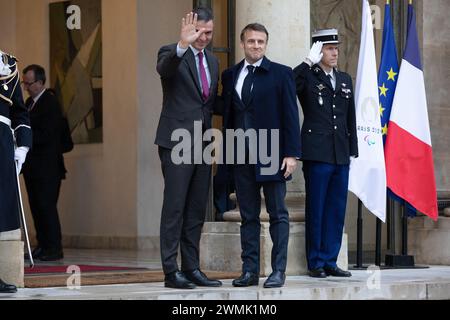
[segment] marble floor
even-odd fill
[[[67,288],[21,289],[16,294],[0,295],[0,300],[173,300],[177,301],[192,300],[263,300],[369,300],[450,300],[450,266],[435,266],[427,269],[403,270],[390,270],[352,271],[354,277],[347,279],[332,278],[322,279],[313,279],[306,276],[288,277],[284,288],[276,289],[263,289],[262,284],[265,279],[261,279],[260,287],[242,288],[233,288],[230,280],[225,280],[222,288],[201,288],[187,291],[164,288],[162,283],[92,286],[82,286],[77,289]],[[65,259],[53,265],[66,265],[81,264],[146,268],[160,270],[160,262],[156,259],[149,252],[96,250],[65,250]]]
[[[164,288],[163,283],[116,285],[82,287],[78,289],[62,288],[28,289],[21,289],[15,294],[6,294],[0,295],[0,300],[154,300],[189,301],[196,300],[219,301],[242,300],[262,301],[293,300],[450,300],[450,267],[434,267],[424,270],[384,270],[377,274],[354,270],[352,279],[329,278],[325,279],[313,279],[305,276],[295,277],[288,277],[285,287],[278,289],[262,289],[263,278],[259,287],[243,288],[233,288],[230,280],[225,280],[222,288],[201,288],[193,290],[177,290]]]

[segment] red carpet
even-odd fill
[[[138,269],[134,268],[101,266],[97,266],[81,265],[81,286],[98,285],[125,284],[136,283],[143,283],[164,282],[164,273],[160,270]],[[68,279],[73,275],[66,273],[68,266],[37,266],[33,269],[25,268],[25,288],[32,288],[66,287]],[[207,272],[208,276],[214,279],[233,279],[238,277],[241,273],[213,272]]]
[[[36,266],[33,268],[25,267],[25,275],[49,274],[61,274],[61,273],[65,274],[69,268],[69,266]],[[120,271],[143,270],[143,269],[132,268],[122,267],[102,266],[81,265],[77,265],[80,269],[81,273],[104,272]]]

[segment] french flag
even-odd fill
[[[419,43],[417,33],[414,7],[410,4],[408,8],[408,32],[406,48],[400,71],[389,124],[385,150],[387,185],[396,195],[402,198],[418,210],[436,221],[438,217],[437,195],[430,130],[423,70],[420,55]]]

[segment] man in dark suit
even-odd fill
[[[197,8],[182,20],[181,37],[179,43],[161,47],[158,56],[157,70],[161,78],[163,93],[163,105],[155,142],[159,147],[159,152],[165,184],[164,197],[161,219],[160,233],[161,255],[166,287],[185,289],[192,289],[198,286],[217,287],[222,285],[220,281],[208,279],[200,270],[199,261],[199,244],[206,213],[212,167],[202,161],[176,164],[172,157],[172,151],[179,141],[172,141],[172,134],[178,129],[182,129],[193,137],[191,149],[186,153],[193,154],[194,145],[198,144],[202,145],[202,138],[194,135],[195,122],[200,123],[203,131],[211,128],[211,119],[217,94],[219,66],[217,58],[206,48],[212,40],[214,24],[211,10],[204,8]],[[178,267],[177,258],[179,246],[181,253],[181,272]]]
[[[57,203],[60,191],[61,182],[65,177],[66,172],[61,149],[62,123],[62,111],[56,96],[49,90],[45,88],[46,79],[45,70],[39,65],[30,65],[23,70],[23,86],[30,96],[26,103],[29,111],[33,136],[33,146],[28,155],[23,170],[29,201],[37,236],[38,246],[33,251],[33,257],[42,261],[55,261],[63,258],[60,221],[58,216]]]
[[[313,46],[307,60],[294,70],[297,84],[297,93],[303,109],[305,119],[302,129],[302,152],[303,168],[306,186],[306,246],[308,265],[311,277],[324,278],[328,276],[350,277],[351,273],[340,269],[336,264],[342,241],[348,190],[350,157],[358,157],[358,150],[354,98],[352,80],[350,75],[337,70],[338,58],[338,31],[334,29],[316,31],[313,36]]]
[[[20,85],[20,76],[17,64],[17,59],[13,56],[5,53],[0,50],[0,183],[0,233],[15,231],[20,228],[20,216],[18,202],[18,194],[17,177],[26,158],[27,153],[31,147],[32,139],[32,134],[28,112],[24,104],[22,92]],[[13,285],[7,284],[0,279],[0,293],[15,293],[18,289]],[[1,256],[0,259],[8,259],[8,257]]]
[[[300,140],[300,123],[295,88],[294,76],[291,68],[270,61],[265,56],[269,35],[265,26],[256,23],[246,26],[241,34],[241,46],[245,54],[245,59],[237,65],[225,71],[222,76],[224,108],[224,130],[237,130],[236,134],[247,132],[248,136],[243,139],[234,139],[244,145],[245,161],[242,162],[235,158],[235,163],[232,167],[242,222],[241,231],[242,256],[243,264],[241,277],[232,282],[235,287],[245,287],[258,285],[260,268],[260,231],[261,189],[263,189],[267,210],[270,216],[270,231],[273,243],[272,256],[272,273],[264,284],[266,288],[282,287],[285,282],[285,274],[287,263],[287,253],[289,234],[289,215],[285,204],[286,182],[296,170],[297,160],[301,155]],[[262,157],[264,144],[271,160],[269,164]],[[253,131],[255,139],[249,139]],[[243,148],[238,142],[237,149]],[[263,135],[264,129],[269,134]],[[238,152],[233,153],[239,157]]]

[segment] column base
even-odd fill
[[[20,288],[24,288],[24,243],[21,241],[0,241],[0,278],[6,283],[14,285]]]
[[[439,221],[435,222],[427,217],[417,217],[413,219],[410,219],[408,225],[408,246],[409,250],[408,254],[413,255],[417,264],[434,265],[450,265],[450,246],[447,245],[450,243],[450,218],[446,217],[439,217]]]

